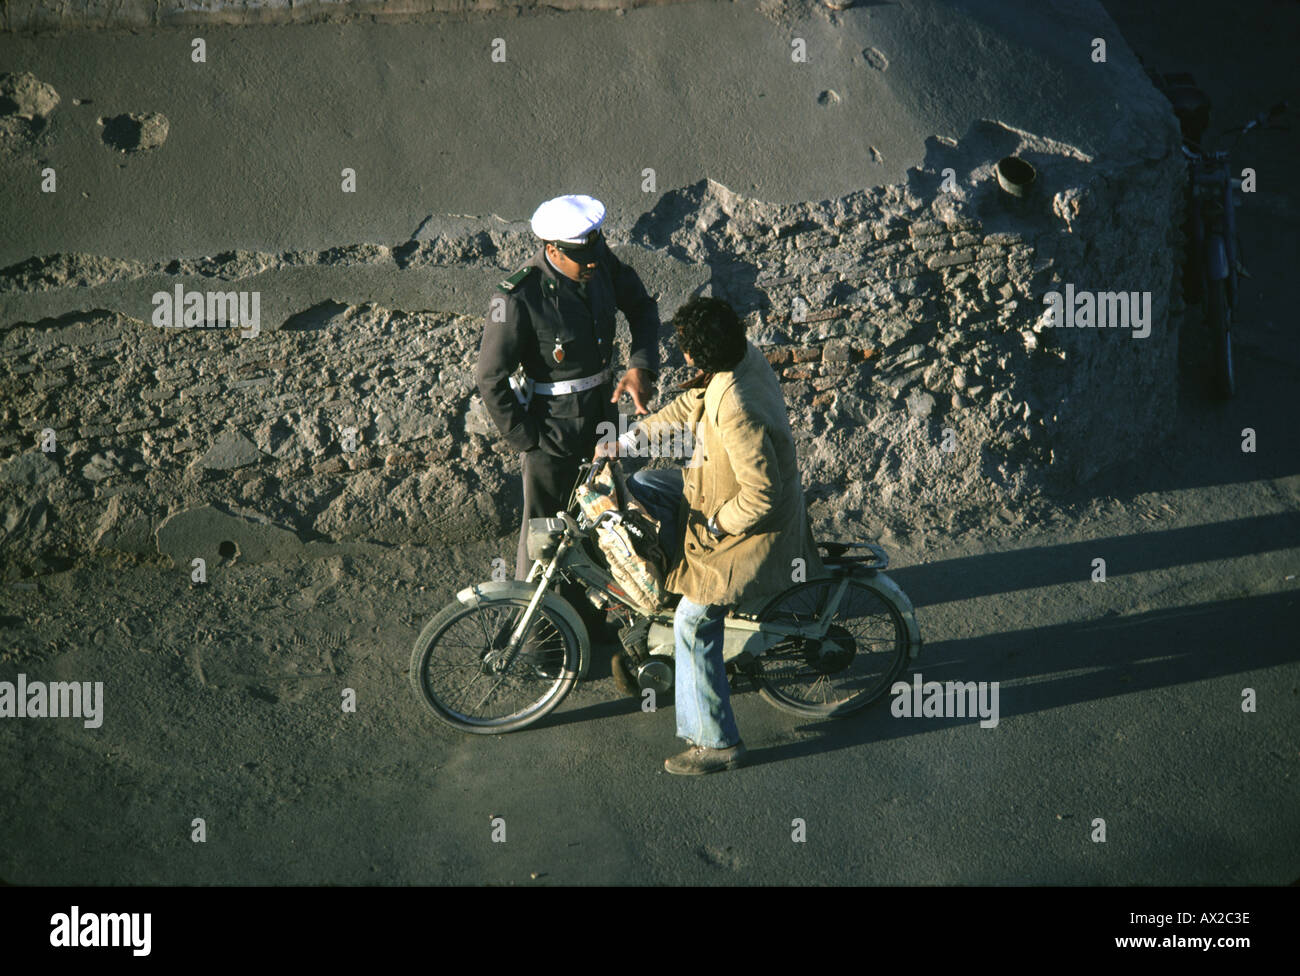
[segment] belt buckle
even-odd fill
[[[509,384],[517,399],[521,404],[526,406],[530,404],[534,395],[535,381],[521,369],[509,377]]]

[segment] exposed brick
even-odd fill
[[[835,398],[835,391],[831,390],[827,390],[815,394],[812,399],[812,405],[815,407],[825,407],[831,405]]]
[[[944,249],[950,246],[946,236],[933,235],[914,238],[912,242],[914,250],[919,253],[926,253]]]
[[[846,308],[839,306],[825,309],[804,314],[803,322],[810,322],[823,321],[837,318],[846,313]]]
[[[37,392],[40,392],[50,388],[67,386],[70,378],[60,373],[44,373],[33,378],[32,389]]]
[[[853,347],[845,340],[828,342],[823,349],[823,362],[847,363],[854,361],[858,358],[858,350]]]
[[[927,260],[927,267],[933,270],[972,262],[975,258],[975,253],[971,248],[955,252],[945,252],[934,255]]]
[[[903,260],[890,263],[878,272],[877,277],[882,277],[886,279],[913,278],[926,270],[924,266],[917,256],[912,255]]]
[[[314,474],[335,474],[347,470],[347,464],[343,458],[337,457],[333,457],[317,463],[312,466],[312,470]]]
[[[765,356],[769,364],[773,366],[781,366],[790,362],[792,358],[792,354],[789,347],[773,347],[765,351]]]
[[[912,243],[907,240],[897,240],[899,241],[884,244],[871,248],[868,256],[871,259],[902,256],[909,254],[915,249]]]
[[[792,351],[792,355],[794,363],[803,363],[820,361],[822,357],[822,349],[818,346],[810,347],[795,347]]]
[[[781,377],[785,380],[810,380],[813,376],[813,372],[810,367],[802,366],[795,366],[784,369]]]
[[[920,220],[911,224],[908,231],[910,236],[914,238],[939,234],[946,234],[947,229],[941,222],[933,220]]]
[[[420,456],[414,453],[406,452],[396,452],[388,454],[385,460],[385,466],[390,468],[407,467],[413,466],[419,462]]]
[[[162,422],[160,419],[152,418],[143,418],[145,419],[128,420],[117,424],[115,429],[117,433],[128,433],[151,429],[161,426]]]
[[[164,417],[173,418],[182,418],[197,413],[203,412],[204,405],[193,400],[183,401],[172,400],[161,403],[161,412]]]

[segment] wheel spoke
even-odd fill
[[[481,670],[477,670],[469,682],[464,685],[460,693],[455,697],[455,704],[457,708],[463,702],[468,699],[470,692],[474,685],[483,675]]]

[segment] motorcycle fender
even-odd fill
[[[554,593],[548,592],[543,596],[543,605],[570,626],[577,638],[579,651],[578,679],[586,679],[590,661],[590,642],[587,630],[580,616],[570,603]],[[536,590],[537,585],[518,580],[484,582],[464,589],[455,595],[458,601],[468,606],[475,606],[483,599],[507,597],[531,600]]]
[[[909,660],[915,660],[919,655],[923,644],[913,605],[902,589],[883,572],[874,572],[874,581],[888,592],[896,602],[903,617],[909,641]]]

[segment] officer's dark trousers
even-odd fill
[[[558,512],[565,510],[584,458],[575,456],[555,457],[540,447],[521,454],[523,478],[523,518],[517,551],[516,579],[525,579],[533,563],[527,556],[527,528],[529,518],[555,517]]]
[[[577,456],[557,457],[538,447],[521,455],[524,487],[523,518],[517,552],[516,579],[525,579],[533,564],[527,555],[527,522],[532,517],[555,517],[558,512],[566,510],[580,467],[586,458]],[[606,630],[605,615],[590,603],[585,594],[585,586],[561,583],[558,591],[578,612],[595,642],[612,639],[613,631]]]

